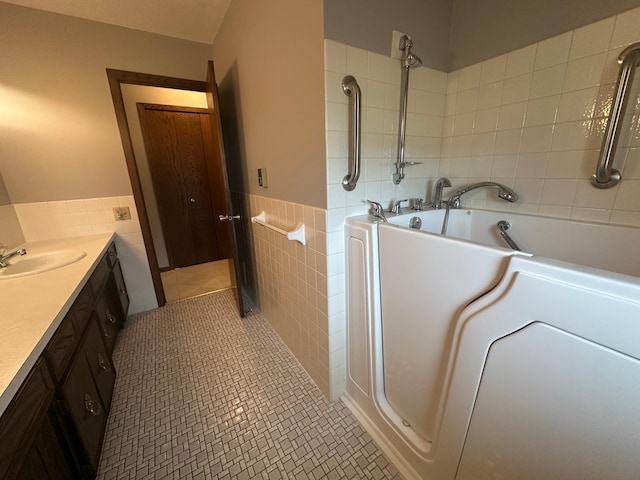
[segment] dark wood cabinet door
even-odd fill
[[[78,440],[82,447],[89,466],[95,473],[97,470],[104,433],[106,426],[107,414],[93,380],[90,367],[84,354],[77,354],[73,362],[61,389],[67,411],[73,425]]]
[[[25,461],[20,471],[15,478],[19,480],[68,480],[81,477],[75,471],[72,463],[65,452],[64,447],[53,425],[52,417],[53,413],[49,415],[45,416],[36,434],[30,449],[28,450]]]
[[[61,323],[45,350],[48,361],[55,379],[58,380],[62,378],[71,360],[81,336],[81,332],[77,332],[74,326],[74,320],[75,312],[72,308]]]

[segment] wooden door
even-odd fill
[[[229,185],[227,170],[227,160],[223,139],[218,95],[218,91],[213,62],[209,61],[207,67],[206,91],[210,123],[211,137],[219,147],[215,150],[216,162],[221,173],[224,187],[224,198],[226,206],[226,211],[219,214],[219,220],[222,225],[226,225],[227,240],[231,250],[231,256],[233,261],[229,261],[230,277],[240,316],[245,316],[244,302],[242,296],[242,279],[238,245],[234,222],[240,219],[240,211],[234,212]]]
[[[170,266],[176,268],[217,260],[226,256],[220,251],[212,202],[213,194],[211,190],[208,164],[212,162],[210,149],[205,147],[205,136],[209,135],[210,120],[206,110],[202,109],[145,104],[138,104],[138,108],[148,161],[158,205]]]

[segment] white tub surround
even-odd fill
[[[114,237],[113,232],[94,235],[64,239],[27,243],[19,246],[27,249],[27,255],[35,255],[41,252],[66,249],[86,251],[86,256],[74,263],[42,273],[9,279],[0,280],[0,296],[3,300],[0,326],[2,332],[0,342],[0,415],[4,411],[22,383],[33,367],[96,266]]]
[[[499,212],[454,209],[449,218],[449,237],[428,232],[440,232],[444,211],[414,212],[391,219],[395,224],[372,223],[370,217],[348,218],[345,231],[347,267],[347,383],[345,401],[407,478],[447,480],[495,476],[526,479],[603,478],[634,478],[640,463],[635,452],[640,448],[637,377],[640,372],[640,262],[620,253],[622,247],[640,243],[640,229]],[[517,252],[507,246],[494,228],[500,219],[512,223],[509,231],[527,252]],[[422,217],[423,231],[406,227],[414,216]]]

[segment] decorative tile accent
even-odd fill
[[[342,403],[327,401],[262,315],[256,311],[242,319],[237,316],[232,292],[225,291],[170,304],[162,308],[130,317],[115,349],[114,360],[118,375],[97,479],[255,479],[401,479],[400,475]]]

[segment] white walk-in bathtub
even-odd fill
[[[370,216],[349,218],[345,229],[347,272],[347,391],[345,401],[407,477],[439,480],[484,478],[553,479],[636,478],[640,467],[640,307],[640,257],[634,250],[640,243],[640,229],[482,210],[451,210],[446,235],[440,235],[444,210],[412,213],[393,217],[388,224],[372,222]],[[508,221],[508,234],[523,251],[511,249],[498,232],[497,223]],[[408,227],[421,222],[421,231]]]

